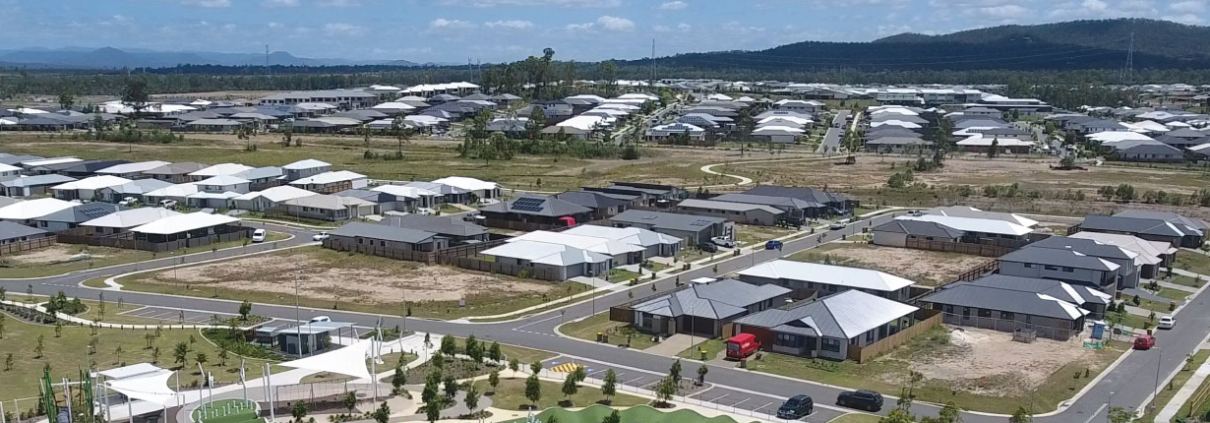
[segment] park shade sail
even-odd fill
[[[325,353],[280,364],[280,366],[339,374],[353,377],[362,380],[369,380],[373,379],[366,364],[368,351],[374,341],[369,339]]]
[[[146,401],[157,404],[164,405],[174,402],[178,394],[168,386],[168,379],[174,375],[173,371],[164,370],[148,376],[107,382],[108,387],[130,398]]]

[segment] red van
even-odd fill
[[[727,340],[726,355],[729,359],[741,359],[751,355],[760,349],[761,345],[756,339],[754,335],[747,333],[741,333]]]

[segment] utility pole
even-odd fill
[[[269,45],[265,43],[265,62],[266,76],[272,77],[272,72],[270,64],[270,58]]]
[[[652,40],[652,46],[650,59],[651,69],[651,73],[649,85],[650,89],[654,90],[654,86],[656,79],[655,54],[655,50],[656,40],[654,37]]]

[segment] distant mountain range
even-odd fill
[[[42,49],[0,50],[0,66],[6,67],[21,66],[44,68],[112,69],[145,67],[152,68],[174,67],[180,65],[255,66],[265,66],[267,57],[263,54],[251,53],[227,53],[196,51],[167,52],[138,49],[121,49],[110,47],[92,49],[76,47],[66,47],[57,49]],[[284,51],[276,51],[268,55],[268,65],[275,66],[358,66],[368,65],[413,67],[418,66],[439,66],[445,64],[433,63],[421,64],[405,60],[360,60],[298,57]]]
[[[951,70],[958,71],[983,70],[1061,70],[1120,69],[1125,67],[1133,37],[1133,65],[1135,69],[1210,69],[1210,27],[1186,25],[1165,21],[1142,19],[1114,19],[1110,20],[1087,20],[1027,26],[1013,25],[992,27],[939,35],[904,33],[868,42],[847,43],[806,41],[758,51],[733,51],[685,54],[657,60],[661,66],[678,67],[766,70],[771,72],[834,69],[869,71]],[[638,66],[644,61],[631,61],[626,64]]]

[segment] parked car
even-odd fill
[[[736,246],[736,242],[734,240],[724,237],[715,237],[710,240],[715,244],[715,245],[728,248],[733,248]]]
[[[726,356],[728,359],[739,360],[748,357],[760,350],[761,344],[754,335],[747,333],[741,333],[727,340],[726,347]]]
[[[718,246],[711,242],[700,242],[696,245],[699,249],[705,252],[709,252],[713,253],[718,251]]]
[[[138,199],[137,199],[133,197],[126,197],[117,204],[120,206],[129,206],[134,204],[138,202]]]
[[[160,205],[162,207],[167,209],[171,209],[176,207],[177,203],[177,201],[173,200],[169,200],[165,199],[167,200],[161,200]]]
[[[847,223],[846,221],[836,221],[838,222],[834,222],[828,227],[832,230],[838,230],[843,229],[846,227]]]
[[[319,233],[315,235],[313,235],[312,240],[315,241],[322,241],[327,239],[331,236],[325,231]]]
[[[1155,346],[1156,341],[1154,337],[1150,335],[1144,334],[1137,337],[1134,342],[1134,349],[1141,350],[1146,350],[1151,348]]]
[[[256,229],[253,233],[252,238],[252,242],[257,243],[264,242],[266,238],[267,233],[265,229]]]
[[[813,413],[813,399],[809,396],[804,394],[800,394],[792,397],[785,401],[777,410],[776,415],[779,419],[796,420],[807,416]]]
[[[837,401],[838,405],[857,409],[861,409],[872,412],[880,410],[883,404],[883,398],[881,394],[877,392],[866,390],[859,390],[855,391],[846,391],[839,394]]]
[[[766,242],[765,247],[766,250],[781,250],[783,246],[782,241],[775,240],[771,240]]]
[[[1160,317],[1157,326],[1160,329],[1172,329],[1175,324],[1175,319],[1171,316],[1166,315]]]
[[[309,320],[310,323],[328,322],[331,322],[331,318],[327,316],[317,316]]]

